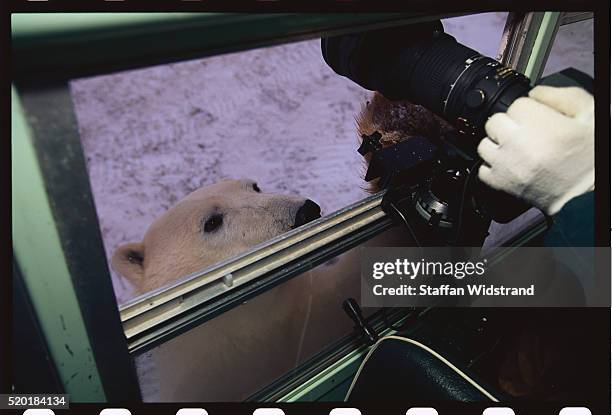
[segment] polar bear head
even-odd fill
[[[159,288],[208,266],[242,252],[253,246],[320,217],[320,208],[316,203],[302,197],[263,193],[253,180],[225,180],[216,184],[198,189],[187,196],[155,220],[147,230],[142,241],[123,244],[115,250],[111,262],[114,270],[133,284],[139,294]]]

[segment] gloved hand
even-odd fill
[[[571,199],[594,189],[594,101],[592,95],[578,87],[561,87],[537,86],[531,90],[528,97],[522,97],[513,102],[506,113],[496,113],[484,124],[488,137],[482,140],[477,150],[484,162],[479,171],[479,178],[490,186],[518,197],[539,208],[549,215],[555,214]]]

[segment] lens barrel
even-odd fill
[[[453,37],[444,33],[434,34],[431,40],[402,51],[398,60],[398,64],[389,75],[402,82],[403,88],[398,88],[395,80],[387,86],[389,95],[394,93],[390,90],[400,91],[403,98],[417,102],[451,122],[460,132],[478,140],[484,137],[484,125],[488,117],[496,112],[506,111],[508,107],[516,98],[527,94],[530,88],[528,79],[523,75],[502,65],[496,60],[481,55],[474,50],[457,43]],[[380,91],[384,96],[386,91]]]
[[[386,29],[359,34],[327,38],[322,39],[322,49],[325,60],[338,74],[345,76],[367,89],[378,91],[391,100],[406,99],[420,104],[454,124],[458,130],[476,141],[484,137],[484,124],[489,116],[496,112],[504,112],[516,98],[527,94],[530,88],[528,79],[523,75],[502,65],[496,60],[483,56],[476,51],[458,43],[455,38],[445,33],[439,21]]]

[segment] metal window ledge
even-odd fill
[[[12,15],[12,78],[19,81],[36,82],[40,79],[69,79],[149,66],[293,41],[316,38],[324,34],[373,29],[433,19],[461,14],[391,13],[223,13],[122,13],[102,14],[72,13],[68,14],[18,13]]]
[[[203,270],[167,287],[139,298],[121,308],[120,313],[130,352],[142,352],[199,324],[290,278],[306,271],[328,260],[391,227],[392,223],[380,207],[382,192],[330,215],[312,222],[260,245],[239,256]]]

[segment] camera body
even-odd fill
[[[363,137],[359,151],[363,156],[370,154],[370,163],[365,180],[379,179],[379,188],[388,190],[383,199],[383,209],[406,225],[419,243],[432,246],[444,244],[468,246],[482,246],[491,222],[507,223],[524,213],[531,206],[505,193],[492,189],[478,180],[478,169],[482,162],[476,150],[480,141],[486,136],[484,125],[492,114],[505,111],[519,97],[528,95],[531,88],[529,79],[516,71],[459,43],[444,31],[440,21],[322,39],[323,57],[331,68],[368,89],[377,91],[390,100],[407,99],[421,105],[447,120],[456,129],[435,142],[422,137],[412,137],[385,148],[381,145],[379,132]],[[539,84],[558,86],[580,86],[592,93],[593,79],[574,69],[567,69],[540,80]],[[407,39],[409,44],[399,44],[398,39]]]
[[[381,135],[376,132],[370,136],[364,137],[359,152],[363,155],[370,153],[371,159],[366,175],[367,182],[378,178],[379,187],[386,190],[382,203],[383,210],[403,224],[412,232],[412,236],[419,244],[427,246],[455,245],[468,246],[479,246],[483,243],[493,216],[499,221],[515,218],[530,207],[512,198],[512,204],[505,203],[494,212],[490,211],[492,200],[501,197],[477,180],[478,161],[474,156],[462,151],[450,141],[459,139],[456,133],[449,133],[440,143],[433,143],[428,138],[417,136],[397,143],[392,146],[383,148],[377,143]]]

